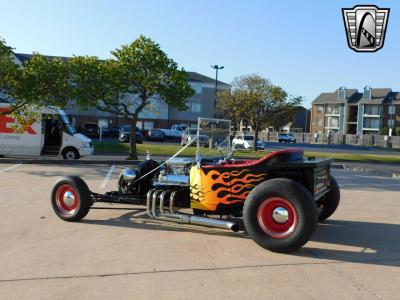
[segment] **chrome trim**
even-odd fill
[[[272,218],[273,218],[275,222],[280,223],[284,223],[288,221],[289,217],[289,213],[287,209],[279,206],[275,208],[272,214]]]
[[[74,194],[70,191],[66,191],[63,197],[63,202],[69,207],[73,206],[74,202],[75,204],[75,199]]]

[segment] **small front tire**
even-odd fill
[[[84,181],[80,177],[74,176],[66,176],[57,181],[52,191],[51,196],[51,203],[54,211],[58,217],[66,221],[74,222],[75,221],[79,221],[85,217],[89,211],[92,204],[90,192],[88,187]]]

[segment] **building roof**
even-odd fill
[[[339,89],[332,93],[322,93],[311,103],[314,104],[326,104],[339,103],[338,97],[338,93]],[[346,101],[348,102],[352,100],[352,99],[358,91],[357,89],[346,89]]]
[[[389,88],[371,88],[371,98],[370,100],[366,100],[363,98],[360,99],[359,103],[366,104],[381,104],[388,100],[390,98],[388,97],[391,92],[391,89]]]
[[[198,73],[196,72],[187,72],[189,76],[189,81],[194,82],[206,83],[210,83],[215,84],[215,79],[209,77]],[[218,84],[221,85],[230,86],[230,85],[221,81],[218,81]]]
[[[14,53],[15,57],[17,57],[17,59],[23,63],[26,61],[31,59],[33,55],[32,54]],[[66,61],[70,58],[66,57],[58,56],[51,56],[45,55],[43,56],[49,59],[60,59]]]
[[[346,102],[349,104],[355,104],[359,103],[364,104],[377,104],[390,103],[393,97],[397,97],[395,101],[400,101],[400,97],[399,93],[393,93],[390,88],[371,88],[371,99],[369,100],[364,99],[364,95],[363,92],[359,92],[355,89],[347,89],[346,98]],[[338,99],[338,90],[334,91],[336,92],[330,93],[323,93],[318,96],[311,104],[326,104],[341,103]]]
[[[189,77],[189,82],[210,83],[215,84],[215,79],[209,77],[198,73],[196,72],[187,72]],[[31,54],[18,53],[14,53],[14,54],[21,63],[25,63],[24,62],[31,59],[33,55]],[[69,57],[55,56],[51,56],[45,55],[46,58],[51,59],[60,59],[66,61],[70,58]],[[221,81],[218,81],[218,85],[225,86],[229,87],[230,85]]]
[[[388,101],[385,101],[385,103],[391,103],[400,105],[400,92],[391,92],[388,98]]]

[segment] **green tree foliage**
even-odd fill
[[[188,75],[183,69],[179,69],[177,64],[164,53],[158,44],[146,37],[141,36],[129,45],[125,45],[118,49],[112,51],[113,58],[105,61],[100,61],[94,57],[75,57],[71,59],[70,64],[73,86],[73,99],[82,107],[87,108],[92,107],[130,119],[131,129],[131,144],[130,159],[137,159],[136,142],[136,125],[139,113],[145,109],[151,109],[151,99],[159,98],[174,107],[180,110],[186,109],[186,99],[195,93],[188,82]]]
[[[380,134],[383,135],[388,135],[389,133],[389,128],[388,127],[384,127],[380,129]]]
[[[292,117],[296,107],[300,105],[302,98],[289,97],[287,93],[281,87],[273,85],[269,80],[260,76],[252,74],[236,77],[232,83],[233,87],[231,92],[218,93],[218,108],[231,118],[237,122],[244,119],[253,128],[255,135],[254,149],[257,149],[258,134],[261,129],[271,126],[275,128],[282,125],[286,124],[288,120]]]
[[[41,107],[48,106],[65,107],[69,102],[71,89],[69,82],[69,74],[68,63],[60,59],[56,58],[50,60],[35,52],[31,59],[26,61],[19,65],[14,61],[12,50],[2,39],[0,42],[0,90],[5,98],[11,100],[11,105],[8,113],[13,115],[18,118],[26,117],[30,119],[36,110]]]

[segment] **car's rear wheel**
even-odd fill
[[[84,181],[80,177],[74,176],[68,176],[62,178],[56,182],[51,194],[51,202],[53,209],[57,216],[66,221],[78,221],[85,217],[89,211],[92,204],[90,192],[88,187]]]
[[[317,201],[317,205],[319,213],[319,221],[321,222],[327,219],[335,212],[339,205],[340,201],[340,189],[338,184],[336,180],[333,176],[331,176],[330,185],[330,191],[320,199]]]
[[[300,184],[292,180],[279,178],[269,180],[260,184],[251,191],[245,202],[243,212],[244,223],[246,230],[256,243],[262,247],[272,251],[285,253],[293,251],[304,245],[310,238],[316,227],[318,218],[318,213],[316,204],[310,192]]]

